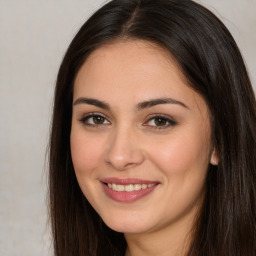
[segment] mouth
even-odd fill
[[[113,178],[109,178],[101,181],[102,184],[105,192],[108,197],[115,201],[124,203],[133,202],[138,200],[148,195],[160,184],[159,182],[142,180],[136,179],[123,179]]]
[[[157,183],[145,184],[130,184],[126,185],[111,183],[105,183],[108,187],[115,191],[121,192],[123,191],[127,192],[138,191],[142,189],[145,189],[150,188],[157,185],[155,184]]]

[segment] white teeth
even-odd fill
[[[142,185],[141,187],[141,184],[134,184],[133,187],[134,185],[134,190],[136,190],[136,191],[141,189]]]
[[[124,189],[126,192],[130,192],[134,190],[134,186],[131,184],[127,185],[126,186],[125,184]]]
[[[116,191],[124,191],[124,185],[116,185]]]
[[[108,187],[116,191],[120,192],[124,191],[128,192],[137,191],[139,190],[154,187],[152,186],[157,185],[153,183],[151,184],[133,184],[123,185],[111,183],[107,183]]]

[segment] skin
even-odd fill
[[[204,196],[206,175],[209,164],[217,164],[218,159],[211,144],[211,131],[209,113],[205,100],[189,86],[171,55],[165,50],[149,42],[136,40],[119,41],[100,47],[90,55],[79,71],[74,84],[73,111],[71,135],[71,151],[75,172],[80,186],[87,199],[109,227],[124,234],[128,244],[126,255],[146,256],[153,255],[185,255],[190,239],[190,232]],[[158,181],[158,185],[150,194],[134,202],[127,203],[114,201],[106,195],[100,180],[108,177],[127,178],[138,178],[143,180]],[[138,109],[139,103],[159,98],[170,98],[180,102],[167,103]],[[109,104],[108,109],[86,103],[78,102],[81,97],[92,98]],[[93,112],[98,118],[87,117]],[[160,113],[162,121],[156,118]]]

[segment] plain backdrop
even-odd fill
[[[0,129],[0,241],[0,256],[19,256],[52,255],[49,231],[49,225],[47,225],[47,201],[46,197],[47,187],[47,164],[45,160],[51,114],[54,85],[59,65],[66,49],[74,35],[87,18],[106,1],[102,0],[46,0],[42,1],[36,0],[0,0],[0,88],[1,92],[0,101],[1,124]],[[235,38],[242,52],[254,85],[256,80],[256,28],[256,0],[200,0],[199,2],[211,9],[227,26]]]

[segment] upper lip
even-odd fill
[[[160,183],[157,181],[147,180],[135,178],[122,178],[112,177],[108,177],[110,178],[106,178],[99,180],[104,183],[118,184],[122,185],[137,184],[151,184]]]

